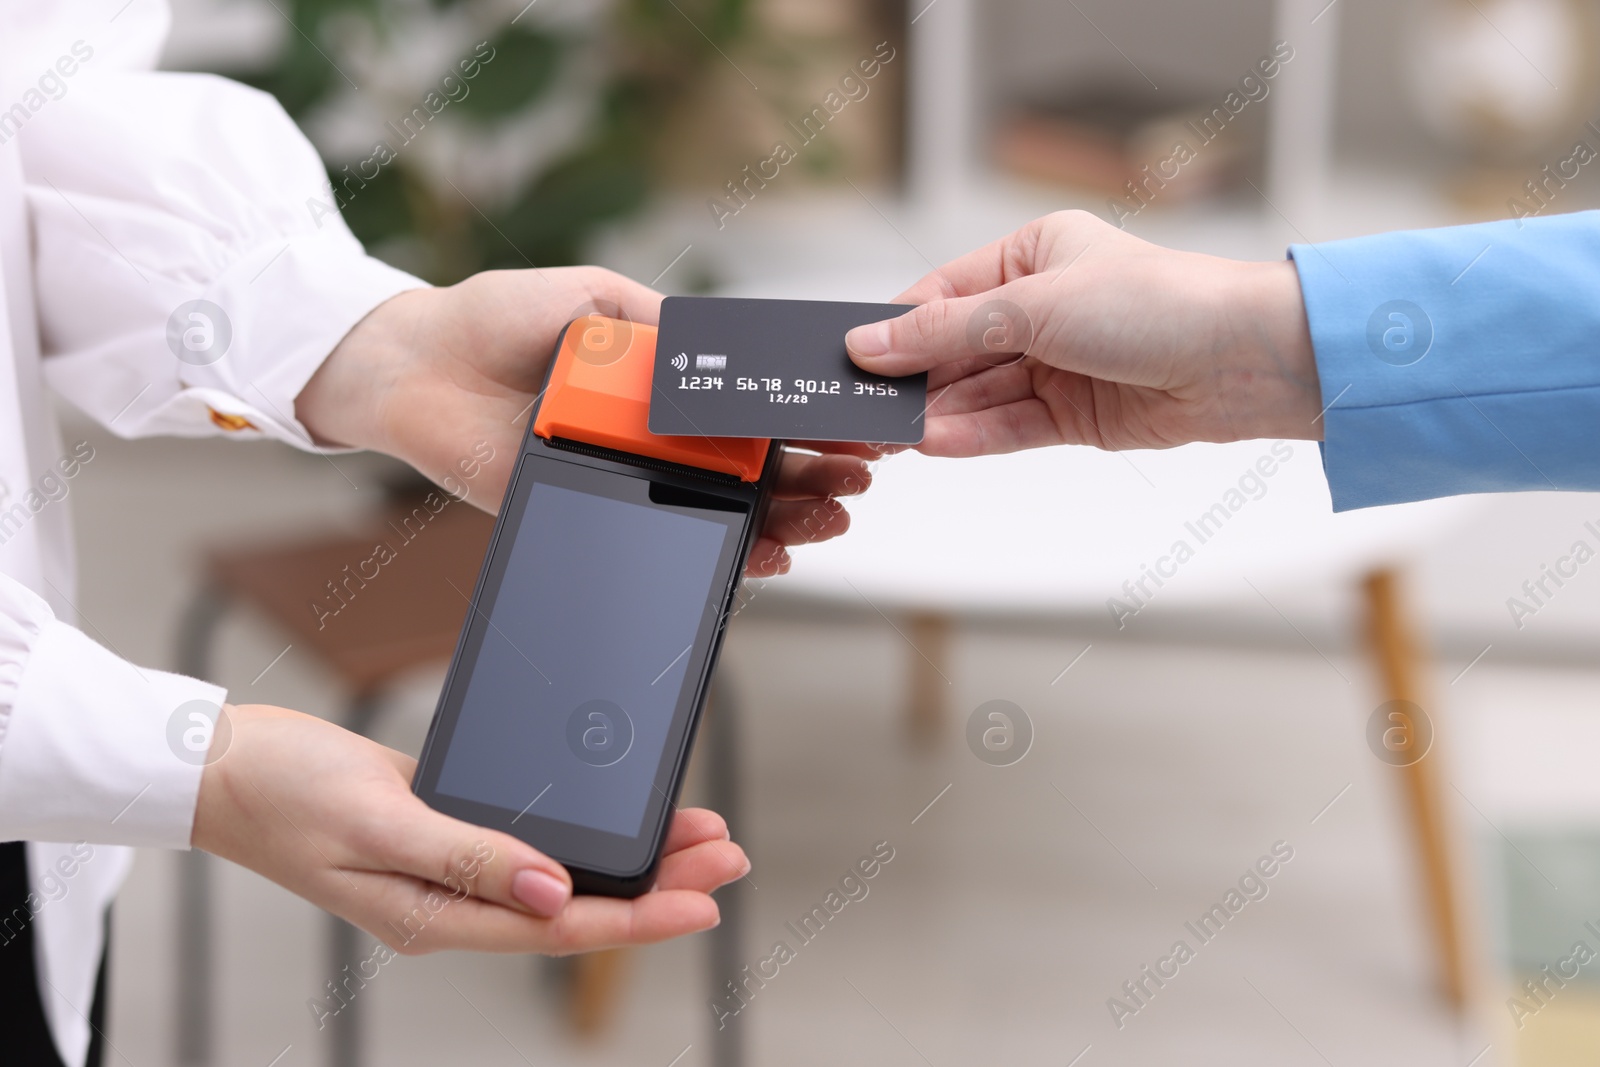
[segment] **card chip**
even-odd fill
[[[697,354],[696,359],[696,370],[715,370],[720,371],[726,369],[727,358],[726,354]]]

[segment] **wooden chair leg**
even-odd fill
[[[1460,1010],[1468,1003],[1469,985],[1460,900],[1454,879],[1437,757],[1430,759],[1440,726],[1438,706],[1427,701],[1422,676],[1426,657],[1403,602],[1396,571],[1382,568],[1366,577],[1363,590],[1367,609],[1367,636],[1387,701],[1407,701],[1426,711],[1434,743],[1417,758],[1403,761],[1396,767],[1409,810],[1426,897],[1425,910],[1432,925],[1442,994],[1453,1008]]]
[[[585,1037],[593,1037],[604,1031],[615,1016],[621,1000],[621,988],[626,976],[628,949],[608,949],[575,956],[572,961],[570,996],[570,1018],[575,1031]]]
[[[953,619],[945,612],[919,612],[908,617],[906,636],[913,647],[908,651],[909,681],[906,711],[908,731],[914,743],[929,746],[936,741],[949,717],[950,686],[947,665]]]

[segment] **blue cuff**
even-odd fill
[[[1570,215],[1387,234],[1289,249],[1300,276],[1326,413],[1323,458],[1335,511],[1475,492],[1600,489],[1600,237],[1600,211]]]

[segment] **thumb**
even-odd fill
[[[862,369],[894,377],[928,370],[933,366],[978,357],[997,366],[1013,362],[1029,351],[1036,336],[1035,317],[1022,300],[1006,298],[1022,296],[1008,285],[978,295],[930,301],[894,318],[853,328],[846,336],[846,347],[851,357]]]
[[[455,898],[472,897],[546,918],[559,914],[573,895],[570,876],[559,863],[511,835],[474,826],[438,812],[418,800],[411,817],[392,820],[396,831],[386,842],[389,855],[377,857],[380,863],[388,862],[396,870],[440,885]]]
[[[596,278],[588,289],[597,306],[603,308],[609,302],[617,309],[611,315],[637,324],[654,325],[659,322],[662,294],[628,277],[594,267]]]

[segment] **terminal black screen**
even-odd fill
[[[523,456],[418,775],[416,790],[437,809],[512,833],[564,862],[626,875],[651,859],[651,839],[659,828],[731,589],[751,515],[750,503],[728,495],[685,489],[679,484],[533,453]]]

